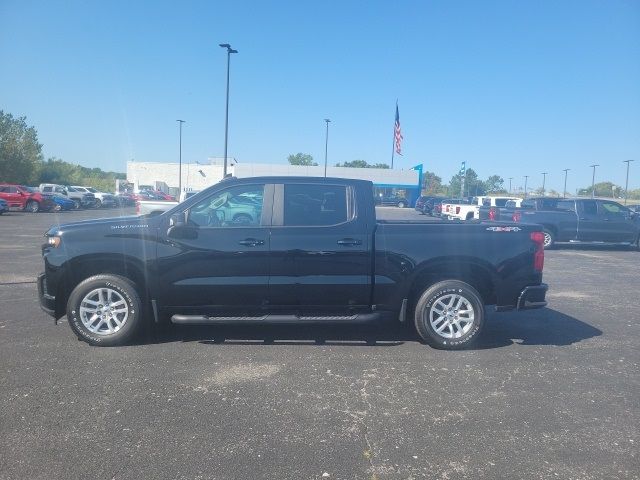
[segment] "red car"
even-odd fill
[[[35,213],[41,210],[46,210],[50,209],[52,201],[46,199],[38,192],[33,192],[27,187],[21,185],[11,184],[0,184],[0,197],[6,201],[10,209],[19,209]]]
[[[161,191],[153,190],[144,190],[136,194],[132,194],[132,196],[136,201],[147,200],[158,200],[175,201],[175,197],[172,196]]]
[[[155,190],[151,191],[147,191],[147,193],[154,195],[159,199],[170,201],[176,201],[175,197],[161,191]]]

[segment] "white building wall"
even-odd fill
[[[164,182],[168,187],[178,189],[179,163],[139,162],[127,162],[127,180],[133,183],[136,189],[141,185],[155,185],[155,182]],[[223,165],[205,165],[190,163],[182,163],[182,186],[184,191],[201,190],[220,181],[223,176]]]
[[[419,180],[419,172],[415,170],[400,170],[365,168],[356,168],[327,166],[327,177],[333,177],[369,180],[378,185],[384,185],[405,186],[411,188],[417,188]],[[298,166],[286,164],[255,164],[237,163],[234,168],[234,175],[239,178],[259,176],[309,176],[324,177],[324,166]]]
[[[353,168],[329,166],[327,170],[327,177],[333,177],[370,180],[376,185],[391,185],[399,187],[417,188],[419,181],[419,173],[415,170],[400,170],[365,168]],[[238,163],[233,159],[229,159],[228,172],[239,178],[259,176],[324,176],[324,166],[297,166],[286,164]],[[179,167],[178,163],[138,162],[127,162],[127,181],[134,183],[136,190],[139,185],[155,185],[155,182],[163,182],[172,189],[178,189],[178,175]],[[222,162],[212,158],[209,164],[204,165],[191,163],[182,163],[182,184],[183,190],[201,190],[218,182],[223,178],[223,167]]]

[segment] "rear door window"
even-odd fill
[[[297,184],[284,184],[284,226],[325,226],[336,225],[348,221],[351,217],[347,193],[350,189],[343,185]]]
[[[569,211],[575,212],[575,201],[564,200],[562,201],[558,201],[556,207],[558,210]]]
[[[582,204],[583,212],[588,215],[597,215],[598,211],[596,202],[593,200],[584,200]]]

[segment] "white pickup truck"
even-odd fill
[[[169,210],[179,203],[178,201],[158,200],[140,200],[136,202],[136,213],[141,215],[150,214],[156,215]],[[200,191],[188,191],[181,193],[180,198],[181,202],[194,195]]]
[[[516,197],[498,196],[479,196],[473,198],[471,204],[448,205],[443,205],[442,211],[447,213],[447,218],[450,220],[471,220],[479,218],[479,207],[484,206],[503,207],[507,201],[513,200],[519,204],[522,199]]]

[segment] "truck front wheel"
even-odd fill
[[[72,291],[67,304],[67,319],[72,329],[79,339],[95,346],[118,346],[130,342],[140,330],[143,320],[141,300],[133,283],[126,278],[116,275],[101,274],[89,278],[83,281]]]
[[[445,280],[432,285],[423,292],[417,303],[415,311],[415,326],[418,333],[423,340],[435,348],[453,350],[466,348],[476,340],[484,324],[484,307],[482,299],[476,290],[470,285],[464,282],[456,280]]]
[[[33,200],[30,200],[26,203],[25,210],[32,213],[37,213],[40,209],[40,205],[37,201]]]

